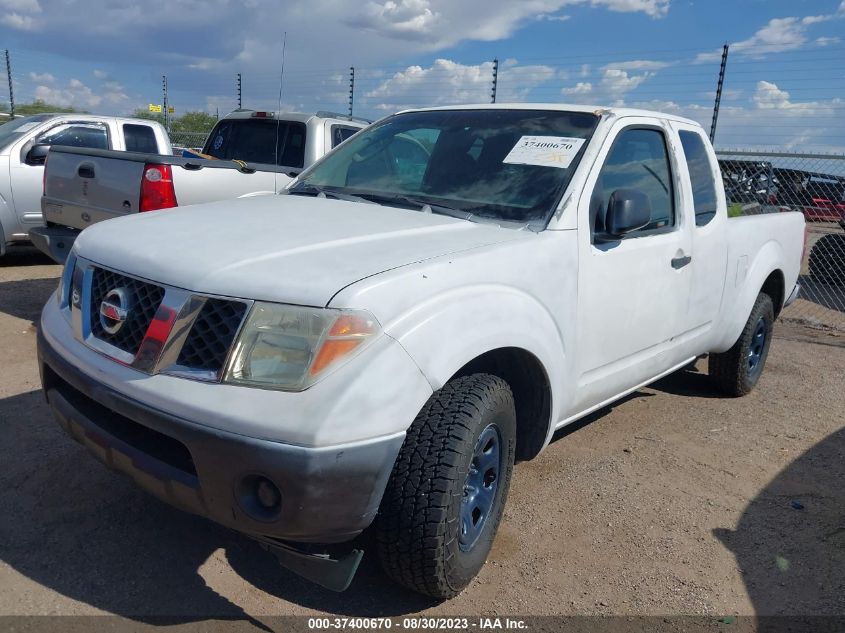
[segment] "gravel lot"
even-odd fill
[[[398,589],[381,577],[373,556],[366,556],[358,576],[346,594],[332,594],[283,570],[252,542],[206,521],[175,511],[137,490],[128,480],[109,472],[59,430],[41,397],[35,353],[35,322],[61,271],[32,250],[18,250],[0,260],[0,423],[4,432],[0,447],[0,614],[116,614],[138,623],[155,616],[172,616],[175,622],[202,622],[209,618],[327,613],[347,615],[462,614],[701,614],[845,614],[845,336],[781,325],[758,389],[737,401],[716,396],[703,373],[707,361],[665,379],[562,433],[537,460],[517,466],[504,522],[486,567],[469,588],[453,601],[437,604]]]

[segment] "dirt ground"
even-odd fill
[[[450,602],[434,603],[393,586],[381,576],[373,556],[368,553],[350,590],[338,595],[297,579],[249,540],[200,519],[173,510],[136,489],[127,479],[109,472],[59,430],[41,397],[35,353],[35,322],[61,271],[35,252],[26,249],[0,259],[0,519],[0,614],[115,614],[138,624],[156,616],[172,616],[171,622],[203,622],[210,618],[325,613],[345,615],[463,614],[591,614],[618,615],[845,614],[845,342],[841,335],[782,325],[757,390],[743,399],[725,399],[713,392],[704,374],[707,361],[663,380],[562,433],[538,459],[516,467],[505,518],[486,567],[466,591]]]

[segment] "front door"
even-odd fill
[[[655,126],[653,121],[628,118],[619,121],[605,142],[579,204],[579,225],[578,352],[579,376],[574,413],[590,409],[655,376],[680,361],[677,339],[686,329],[687,306],[690,293],[690,237],[677,180],[677,170],[670,157],[672,131],[667,127]],[[618,239],[609,238],[605,233],[604,220],[611,194],[618,189],[633,189],[648,195],[652,211],[649,224]]]

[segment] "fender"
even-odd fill
[[[786,261],[782,246],[775,240],[770,240],[762,245],[754,259],[744,271],[744,256],[735,257],[736,265],[727,269],[725,283],[726,289],[732,286],[733,300],[726,296],[722,321],[718,330],[724,334],[715,342],[712,352],[720,353],[729,350],[738,339],[752,310],[755,301],[769,275],[782,267],[782,262]],[[776,310],[781,306],[775,306]]]
[[[545,371],[551,386],[551,418],[547,424],[559,418],[563,402],[560,392],[567,366],[567,358],[563,337],[549,311],[534,297],[512,286],[491,284],[455,288],[436,295],[421,303],[384,326],[385,333],[399,342],[417,365],[434,390],[441,388],[466,364],[484,353],[506,347],[521,348],[536,357]]]

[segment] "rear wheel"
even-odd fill
[[[845,235],[836,234],[822,236],[815,244],[810,253],[808,261],[809,271],[813,280],[824,284],[845,286]]]
[[[761,293],[757,298],[744,328],[739,338],[732,348],[723,353],[711,354],[709,358],[709,374],[723,392],[732,396],[741,396],[750,392],[757,383],[765,365],[771,341],[774,321],[774,310],[772,300],[767,294]]]
[[[376,523],[379,557],[385,572],[395,581],[415,591],[438,598],[450,598],[460,592],[481,569],[491,548],[504,508],[514,462],[516,421],[513,397],[509,386],[500,378],[486,374],[475,374],[453,380],[432,396],[410,427],[387,486]]]

